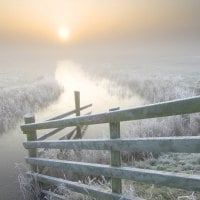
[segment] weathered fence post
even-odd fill
[[[27,138],[27,141],[32,141],[37,140],[37,137],[36,130],[28,130],[30,131],[25,131],[22,133],[26,134]],[[24,116],[25,124],[34,123],[35,123],[35,119],[34,115],[30,114],[27,114]],[[30,157],[37,157],[37,150],[35,149],[30,149],[28,150],[29,156]],[[35,165],[31,165],[31,170],[36,172],[37,170],[37,166]]]
[[[80,116],[80,92],[78,91],[76,91],[74,92],[75,102],[76,116]],[[77,128],[77,131],[76,138],[80,138],[79,139],[83,136],[81,136],[81,127],[79,125],[75,128]]]
[[[111,122],[110,125],[110,139],[116,139],[120,138],[120,122]],[[112,151],[111,149],[111,166],[116,167],[121,166],[121,155],[120,151]],[[122,188],[121,179],[117,178],[112,178],[112,192],[120,194],[122,193]],[[112,108],[114,109],[110,109],[109,111],[119,110],[119,108]]]

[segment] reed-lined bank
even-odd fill
[[[31,83],[25,85],[9,87],[7,88],[3,88],[0,92],[0,133],[4,133],[8,131],[10,129],[15,127],[17,123],[22,117],[25,113],[35,112],[42,108],[46,107],[51,103],[55,101],[59,97],[63,90],[61,86],[59,85],[57,81],[51,78],[45,78],[38,81],[35,81]]]

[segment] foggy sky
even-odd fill
[[[161,39],[166,37],[198,37],[200,30],[200,0],[108,0],[78,0],[74,1],[58,0],[34,0],[36,1],[24,0],[17,1],[15,0],[0,0],[0,39],[3,40],[9,39],[22,41],[24,40],[29,41],[59,44],[59,39],[57,35],[58,29],[61,26],[65,26],[71,30],[71,37],[66,43],[66,45],[75,45],[81,43],[85,44],[90,43],[100,43],[104,41],[111,40],[122,42],[125,40],[143,38],[155,38],[160,37]]]

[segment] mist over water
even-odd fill
[[[0,180],[2,181],[0,184],[0,197],[4,199],[22,199],[21,193],[19,189],[17,178],[18,173],[14,163],[19,163],[24,162],[24,156],[28,153],[23,149],[22,142],[26,140],[19,127],[23,122],[23,115],[28,112],[35,113],[36,120],[40,121],[64,112],[74,109],[74,99],[73,94],[74,90],[79,90],[81,93],[81,106],[90,103],[94,103],[93,112],[108,111],[109,108],[113,106],[118,106],[122,103],[117,94],[113,96],[108,93],[106,88],[109,87],[109,80],[94,81],[90,79],[88,74],[81,69],[81,64],[67,60],[65,61],[59,61],[53,70],[48,71],[48,66],[44,71],[44,68],[28,68],[20,66],[13,68],[1,68],[1,87],[0,96],[1,100],[0,105],[1,110],[0,114],[1,122],[1,130],[2,136],[0,136],[1,155],[1,160],[6,161],[1,164],[0,173]],[[130,100],[126,99],[121,105],[129,105]],[[136,95],[134,101],[138,103],[142,100]],[[57,87],[59,83],[61,87]],[[14,191],[8,194],[9,191]],[[98,134],[101,135],[102,131]],[[48,76],[50,78],[44,78]]]
[[[12,61],[4,56],[1,60],[0,77],[0,96],[1,100],[0,105],[1,110],[0,115],[1,131],[5,133],[0,137],[1,159],[6,162],[0,163],[0,199],[21,199],[20,195],[19,186],[17,183],[17,174],[14,163],[24,162],[24,156],[28,153],[22,148],[22,143],[25,139],[19,127],[22,122],[24,112],[34,112],[36,117],[36,121],[41,121],[70,110],[74,108],[74,98],[73,94],[74,90],[80,91],[81,97],[81,106],[93,103],[92,113],[105,112],[114,107],[126,108],[151,103],[188,97],[200,94],[200,56],[196,54],[185,56],[150,56],[146,57],[141,55],[136,56],[124,55],[118,55],[106,56],[105,54],[101,56],[93,54],[86,54],[81,56],[60,56],[60,59],[50,56],[39,56],[37,60],[28,56],[27,60],[21,59]],[[192,130],[184,128],[184,120],[181,118],[169,119],[164,122],[153,121],[149,122],[144,121],[139,124],[126,123],[122,124],[122,137],[146,136],[152,136],[153,132],[161,137],[164,132],[168,135],[175,135],[185,130],[184,134],[194,135],[198,133],[199,127],[199,116],[196,115],[190,118],[190,125],[195,123],[195,128]],[[108,137],[108,126],[102,126],[99,128],[95,126],[90,126],[87,130],[85,138]],[[15,126],[8,127],[7,123],[15,124]],[[14,193],[8,193],[11,189]],[[19,198],[15,196],[19,193]],[[169,125],[172,129],[168,129]],[[140,134],[144,131],[144,135]]]
[[[200,0],[168,0],[164,1],[154,0],[136,0],[132,1],[128,0],[93,1],[89,0],[79,1],[52,0],[20,1],[7,0],[0,2],[0,161],[0,200],[19,200],[23,199],[17,179],[19,174],[14,163],[24,163],[24,156],[28,154],[21,144],[27,139],[20,129],[20,124],[24,124],[23,115],[27,113],[34,113],[37,123],[74,109],[74,90],[80,91],[81,107],[92,102],[93,107],[85,111],[81,112],[81,116],[90,111],[94,113],[107,112],[112,108],[120,107],[121,109],[200,95]],[[200,113],[190,115],[176,116],[156,119],[140,120],[120,123],[121,133],[122,138],[166,136],[199,135],[200,129]],[[109,129],[108,124],[88,126],[84,138],[109,138]],[[49,139],[58,139],[71,129],[67,128]],[[38,137],[50,130],[37,131]]]

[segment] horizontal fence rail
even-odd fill
[[[117,178],[137,181],[140,182],[150,183],[159,185],[166,186],[183,189],[187,190],[200,191],[200,176],[194,175],[176,173],[170,172],[166,172],[154,170],[134,168],[130,167],[112,167],[108,165],[96,164],[77,162],[59,160],[55,159],[35,158],[26,158],[26,162],[32,165],[37,165],[68,170],[84,174],[91,175],[100,175]]]
[[[145,119],[150,118],[163,117],[175,115],[187,114],[200,112],[200,96],[195,97],[183,99],[182,100],[178,100],[170,101],[162,103],[158,103],[144,106],[127,109],[120,110],[97,114],[88,116],[83,116],[67,119],[54,120],[46,122],[35,123],[22,125],[21,127],[22,131],[34,130],[39,129],[44,129],[57,128],[74,126],[79,125],[87,125],[114,122],[134,120]]]
[[[90,187],[84,184],[74,182],[66,180],[60,179],[62,178],[57,178],[48,176],[35,173],[30,173],[27,175],[34,177],[39,181],[42,182],[47,183],[58,186],[61,185],[66,187],[71,190],[75,192],[78,192],[86,195],[90,195],[99,199],[108,200],[131,200],[131,199],[124,197],[120,195],[105,191],[93,188]],[[137,198],[134,199],[137,200]],[[47,193],[46,191],[45,193]],[[50,195],[52,195],[51,193]]]
[[[106,140],[108,139],[94,140],[69,140],[57,141],[59,140],[53,141],[38,141],[24,142],[23,144],[26,149],[42,148],[53,149],[64,149],[83,150],[81,149],[90,150],[107,150],[126,151],[139,152],[143,151],[150,152],[171,152],[194,153],[200,153],[200,136],[190,136],[186,137],[168,137],[146,138],[123,139]]]
[[[129,167],[121,167],[121,151],[136,152],[155,152],[196,153],[200,153],[200,136],[164,137],[142,138],[120,139],[120,122],[143,119],[163,117],[178,115],[190,114],[200,112],[200,96],[189,98],[153,104],[132,108],[119,110],[119,108],[115,108],[103,113],[90,115],[80,116],[80,111],[92,106],[92,103],[80,108],[80,93],[75,90],[75,107],[76,109],[49,119],[45,122],[35,123],[34,116],[25,116],[25,124],[21,126],[22,131],[27,135],[27,142],[22,143],[27,150],[28,148],[29,157],[25,158],[26,162],[30,165],[33,172],[27,174],[32,177],[36,177],[39,182],[48,183],[57,186],[62,184],[73,191],[92,196],[98,199],[125,200],[129,200],[122,193],[122,184],[121,179],[125,179],[152,184],[171,187],[193,191],[200,191],[200,175],[178,173]],[[111,158],[110,165],[97,164],[44,158],[37,158],[37,148],[52,149],[60,149],[61,152],[65,149],[82,150],[103,150],[110,151]],[[42,167],[58,168],[67,171],[71,171],[85,175],[98,175],[111,178],[111,188],[112,192],[102,191],[87,185],[62,179],[44,175],[40,172],[34,173]],[[88,125],[103,123],[109,123],[110,131],[110,139],[81,139]],[[44,141],[43,140],[55,134],[59,131],[67,127],[71,127],[74,126],[76,127],[66,134],[58,140]],[[37,130],[42,129],[53,129],[49,133],[37,139]],[[43,192],[51,197],[63,199],[62,195],[43,190]],[[75,113],[76,117],[61,119]]]

